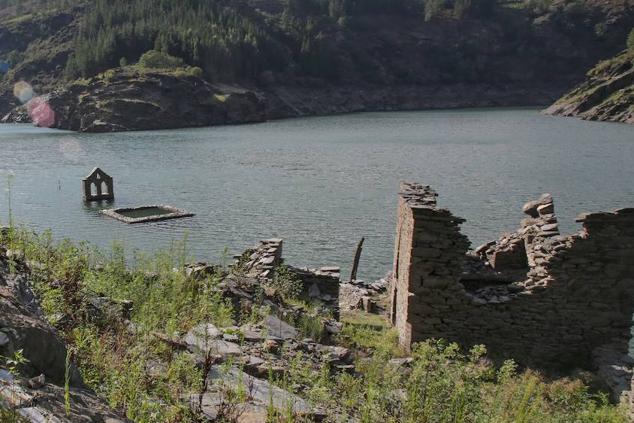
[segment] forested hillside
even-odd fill
[[[279,88],[320,90],[335,87],[375,89],[414,87],[434,90],[460,85],[489,91],[489,103],[509,104],[513,95],[520,101],[527,90],[534,90],[534,96],[527,103],[548,103],[582,79],[585,71],[597,62],[623,49],[625,39],[634,21],[633,0],[525,0],[506,2],[487,0],[107,0],[82,1],[78,0],[32,1],[0,0],[0,61],[6,71],[0,89],[0,115],[19,104],[12,95],[14,83],[23,80],[31,84],[37,93],[46,92],[74,80],[92,77],[109,69],[134,65],[144,53],[155,50],[178,59],[183,65],[201,68],[204,79],[212,83],[233,83],[249,89],[274,90]],[[455,106],[470,105],[455,98]],[[380,109],[367,103],[363,108]]]

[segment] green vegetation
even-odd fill
[[[277,267],[275,270],[275,274],[271,285],[283,299],[288,300],[297,299],[302,292],[302,282],[296,275],[290,272],[287,266],[282,265]]]
[[[75,43],[74,54],[68,59],[67,72],[71,77],[90,76],[118,65],[123,57],[128,63],[136,62],[145,53],[153,49],[176,57],[188,64],[201,67],[209,78],[253,77],[269,67],[280,68],[285,62],[280,55],[280,48],[266,32],[261,24],[243,15],[230,2],[195,0],[154,1],[150,0],[95,0],[91,5],[83,21]]]
[[[183,60],[177,57],[172,56],[164,52],[155,50],[150,50],[142,55],[134,69],[142,71],[153,71],[157,70],[164,71],[168,71],[177,76],[190,76],[203,77],[203,71],[201,68],[184,65]],[[125,67],[127,62],[126,58],[122,58],[120,62],[121,67]]]
[[[138,66],[142,68],[157,69],[175,69],[179,67],[183,66],[183,60],[179,58],[170,55],[164,52],[155,50],[150,50],[142,55],[139,60]],[[125,62],[125,57],[121,59]]]
[[[28,362],[23,354],[23,350],[18,350],[12,355],[14,356],[8,357],[0,356],[0,358],[3,362],[3,366],[8,370],[10,374],[16,376],[20,374],[20,367]]]
[[[179,397],[181,392],[198,392],[203,379],[191,359],[183,355],[173,360],[170,348],[152,336],[153,332],[168,334],[185,332],[199,322],[213,322],[221,326],[232,323],[231,306],[224,302],[214,290],[217,279],[212,277],[202,281],[192,281],[183,274],[186,257],[183,245],[177,242],[169,252],[162,252],[151,258],[137,255],[135,267],[127,270],[123,248],[117,245],[106,255],[84,244],[74,245],[66,241],[54,245],[49,232],[39,236],[20,230],[12,230],[4,241],[11,247],[24,251],[28,258],[47,265],[40,271],[34,272],[35,289],[41,298],[43,308],[50,321],[59,328],[73,351],[86,383],[109,401],[112,406],[124,408],[131,419],[144,422],[155,421],[159,414],[164,421],[194,421],[190,411]],[[138,326],[138,333],[132,334],[120,326],[120,321],[97,318],[90,308],[89,296],[106,295],[116,299],[131,299],[136,307],[132,319]],[[141,383],[146,377],[146,367],[151,360],[167,360],[167,371],[149,384]],[[157,404],[156,399],[162,400],[164,405]],[[181,269],[174,273],[173,268]]]
[[[291,85],[320,87],[324,84],[433,85],[444,83],[522,83],[550,81],[553,72],[566,75],[592,63],[608,51],[615,51],[626,35],[624,25],[631,15],[630,9],[617,8],[609,2],[598,4],[584,0],[370,0],[243,0],[93,0],[0,0],[0,28],[3,38],[11,41],[0,47],[0,60],[10,65],[0,92],[10,94],[10,85],[20,80],[35,81],[38,92],[47,92],[69,81],[93,77],[114,68],[127,68],[139,63],[144,54],[164,55],[182,63],[172,74],[200,76],[210,81],[254,85]],[[16,106],[5,101],[0,106],[3,113]],[[561,45],[577,46],[568,54],[562,54]],[[529,65],[532,72],[523,72]]]
[[[0,403],[0,422],[5,423],[29,423],[29,421],[25,419],[18,415],[15,411],[5,409]]]
[[[16,377],[20,375],[21,367],[29,361],[23,356],[23,350],[18,350],[10,357],[5,357],[0,355],[0,363],[12,376]],[[0,404],[0,422],[5,423],[20,423],[27,421],[20,416],[19,416],[15,410],[9,410],[4,408],[1,401]]]
[[[84,243],[76,245],[68,241],[54,242],[49,231],[39,236],[24,229],[11,228],[0,242],[9,248],[22,251],[28,261],[43,264],[32,268],[35,288],[41,298],[45,313],[66,339],[87,384],[136,422],[197,422],[197,418],[181,395],[205,390],[204,372],[188,354],[176,354],[173,346],[158,339],[156,333],[168,338],[182,334],[199,323],[212,322],[221,327],[259,318],[251,314],[242,317],[219,294],[220,273],[198,280],[186,276],[185,265],[188,261],[185,242],[175,243],[171,249],[149,257],[136,253],[132,264],[128,263],[123,248],[115,244],[110,252],[101,252]],[[456,345],[430,341],[415,346],[409,364],[391,360],[405,355],[397,346],[397,336],[380,317],[354,313],[343,317],[344,328],[337,342],[352,349],[356,357],[356,374],[334,372],[326,361],[317,370],[297,351],[283,377],[270,379],[275,383],[319,405],[331,413],[327,421],[344,421],[343,416],[353,416],[361,422],[581,422],[626,423],[622,410],[608,404],[605,396],[592,394],[582,381],[565,379],[548,382],[530,370],[520,372],[511,360],[498,368],[485,358],[485,347],[476,347],[467,353],[462,353]],[[134,301],[130,325],[124,327],[121,320],[96,318],[88,300],[95,295]],[[246,400],[244,387],[227,387],[225,412],[230,414],[231,405]],[[271,408],[268,421],[287,422],[303,420]],[[159,372],[148,371],[157,362],[165,363],[165,369]],[[278,283],[293,285],[282,269]]]
[[[627,46],[630,51],[634,52],[634,27],[631,32],[629,34],[627,41]]]

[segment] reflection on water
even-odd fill
[[[349,269],[358,239],[366,237],[359,275],[367,279],[381,276],[391,267],[398,181],[411,180],[432,184],[440,194],[439,203],[468,221],[463,227],[475,245],[496,236],[502,231],[515,229],[521,218],[521,204],[545,191],[553,193],[562,231],[576,231],[575,217],[578,212],[634,206],[634,127],[541,116],[536,110],[506,109],[361,114],[280,121],[242,126],[118,134],[76,134],[17,125],[0,125],[0,177],[13,170],[13,214],[16,220],[40,229],[52,228],[56,237],[67,236],[77,240],[86,239],[104,247],[119,239],[129,247],[153,251],[187,235],[192,254],[201,259],[218,259],[225,247],[236,253],[261,238],[284,237],[286,259],[294,265],[339,265]],[[195,218],[130,226],[98,214],[102,207],[132,207],[146,204],[169,204],[196,213]],[[97,165],[114,177],[116,202],[105,205],[84,205],[81,194],[81,179]],[[8,220],[6,195],[0,199],[0,220]]]

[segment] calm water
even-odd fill
[[[463,228],[475,245],[518,227],[523,202],[545,192],[552,192],[564,231],[576,231],[575,216],[580,212],[634,206],[634,126],[585,122],[573,119],[541,116],[537,111],[522,109],[381,113],[300,119],[241,126],[119,134],[89,135],[39,129],[21,125],[0,125],[0,177],[4,185],[7,172],[15,173],[12,195],[14,219],[39,230],[51,228],[57,238],[87,239],[106,248],[114,240],[123,241],[127,248],[149,250],[164,247],[188,234],[191,255],[208,260],[218,259],[225,248],[235,254],[263,237],[285,238],[285,258],[294,265],[339,265],[348,270],[358,239],[367,237],[360,272],[366,280],[382,276],[391,266],[395,225],[396,197],[399,179],[429,183],[439,191],[441,204],[468,220]],[[98,165],[115,178],[116,207],[168,204],[196,213],[195,218],[132,226],[99,215],[99,207],[86,207],[81,200],[80,179]],[[0,197],[0,219],[6,223],[8,214],[7,195]]]

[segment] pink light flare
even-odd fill
[[[32,121],[36,126],[41,127],[49,128],[54,126],[55,122],[55,113],[48,103],[44,98],[40,97],[36,97],[30,101],[27,105],[27,110],[30,117]]]
[[[19,81],[14,85],[13,92],[14,96],[19,99],[22,104],[29,102],[35,95],[34,91],[31,85],[24,81]]]

